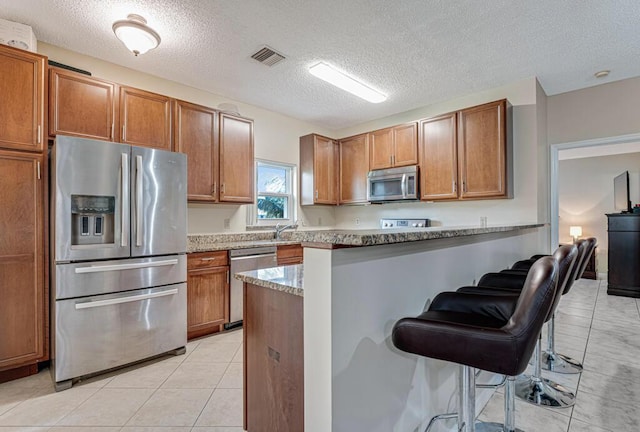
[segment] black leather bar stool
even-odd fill
[[[540,357],[541,345],[541,332],[540,332],[533,357],[534,372],[531,376],[523,374],[517,377],[515,383],[515,392],[516,396],[530,403],[560,408],[569,407],[575,404],[575,396],[572,392],[560,385],[550,380],[542,378]],[[459,292],[474,294],[487,294],[504,295],[510,297],[519,295],[525,284],[526,276],[500,273],[488,273],[481,278],[478,286],[459,288]],[[545,322],[550,321],[556,309],[566,285],[574,280],[576,263],[579,253],[578,247],[574,245],[565,245],[558,248],[552,256],[558,266],[558,284],[557,293],[549,313],[545,318]]]
[[[582,372],[583,366],[579,361],[565,355],[555,352],[555,314],[548,323],[547,338],[547,349],[541,356],[542,368],[556,373],[573,374]],[[595,237],[579,240],[575,243],[579,250],[579,255],[575,267],[575,278],[568,281],[562,294],[565,295],[570,291],[574,281],[581,278],[585,270],[591,256],[594,253],[597,242]],[[544,255],[535,255],[530,259],[516,262],[510,270],[504,270],[500,273],[516,274],[524,277],[535,260]]]
[[[395,324],[392,335],[393,344],[402,351],[460,364],[459,390],[458,428],[459,432],[496,431],[515,432],[515,403],[513,398],[514,378],[525,370],[543,324],[551,308],[557,291],[558,265],[551,257],[544,257],[532,266],[520,295],[516,298],[512,296],[485,296],[452,292],[442,293],[435,297],[429,310],[414,318],[403,318]],[[473,367],[508,376],[505,392],[505,425],[483,424],[475,425],[475,375]],[[504,311],[514,310],[508,317],[504,317]]]

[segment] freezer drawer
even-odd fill
[[[185,346],[187,341],[186,290],[186,283],[79,299],[60,300],[55,303],[55,381],[59,382],[123,365]]]
[[[57,264],[55,269],[56,275],[55,292],[56,300],[97,295],[184,282],[186,281],[186,255],[171,255],[158,257],[103,261],[67,264]]]

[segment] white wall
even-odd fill
[[[425,203],[424,202],[362,206],[344,206],[336,208],[336,225],[341,228],[353,227],[358,218],[361,228],[373,228],[378,226],[379,219],[385,217],[426,217],[434,220],[436,225],[452,226],[459,225],[479,225],[480,216],[487,216],[489,224],[529,222],[548,222],[548,152],[546,138],[546,96],[535,79],[532,78],[498,88],[448,101],[430,105],[339,131],[337,137],[344,137],[401,123],[421,119],[503,98],[507,98],[513,107],[514,191],[514,199]]]
[[[614,213],[613,178],[627,170],[630,174],[630,197],[633,204],[640,202],[640,153],[625,154],[564,160],[559,161],[558,193],[559,199],[559,238],[561,242],[572,242],[568,228],[573,225],[582,226],[583,233],[582,237],[594,237],[598,238],[597,262],[598,272],[607,272],[607,257],[608,245],[606,213]]]
[[[254,119],[255,157],[299,165],[299,137],[308,133],[315,132],[331,136],[333,131],[280,114],[168,80],[103,61],[96,58],[83,55],[41,42],[38,46],[38,52],[48,56],[51,60],[89,71],[96,77],[131,86],[214,108],[223,102],[236,104],[242,116]],[[188,233],[231,232],[244,231],[246,222],[246,205],[190,204],[188,210]],[[305,208],[299,209],[299,216],[307,226],[316,226],[321,218],[323,226],[334,226],[334,208],[321,206],[309,209]],[[229,229],[224,228],[225,218],[229,223]]]

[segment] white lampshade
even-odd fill
[[[570,235],[575,238],[582,236],[582,227],[580,226],[570,226]]]
[[[115,21],[112,28],[117,38],[131,51],[137,56],[157,47],[161,40],[157,32],[146,25],[147,21],[139,15],[133,14],[129,14],[126,20]]]

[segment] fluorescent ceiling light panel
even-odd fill
[[[309,72],[315,76],[341,89],[351,93],[361,98],[373,103],[379,103],[385,101],[387,96],[348,76],[337,70],[325,63],[321,62],[309,68]]]

